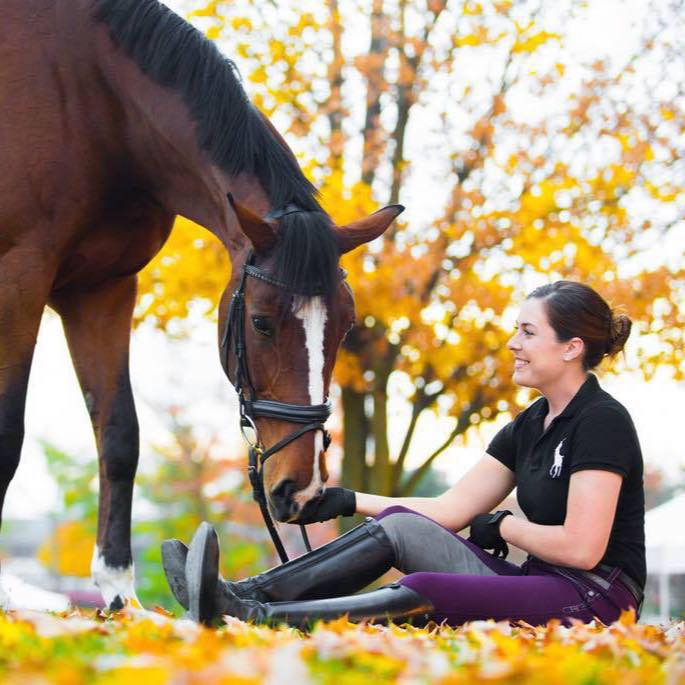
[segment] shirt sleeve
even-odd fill
[[[569,472],[573,473],[585,469],[597,469],[615,472],[626,478],[640,453],[637,435],[630,416],[617,407],[593,407],[586,416],[582,417],[575,431],[572,439],[571,460]]]
[[[516,450],[514,436],[514,427],[515,421],[512,421],[500,429],[488,445],[486,452],[493,457],[502,463],[512,471],[515,472],[516,454]]]

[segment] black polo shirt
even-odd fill
[[[615,472],[623,477],[615,517],[606,551],[600,563],[620,567],[644,589],[646,578],[644,527],[644,509],[643,460],[636,431],[628,410],[600,387],[595,374],[590,375],[560,415],[553,419],[547,430],[543,431],[543,421],[548,412],[548,401],[542,396],[497,433],[487,448],[487,452],[515,472],[518,504],[531,522],[543,525],[561,525],[565,522],[570,474],[583,469],[599,469]]]

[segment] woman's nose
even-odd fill
[[[520,348],[520,344],[519,344],[517,335],[515,332],[515,334],[511,336],[507,343],[507,347],[509,350],[513,350],[518,349]]]

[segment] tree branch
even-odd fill
[[[473,412],[481,408],[482,404],[482,392],[478,391],[472,402],[463,410],[459,416],[455,427],[448,437],[424,462],[412,475],[408,481],[401,489],[400,495],[405,496],[410,495],[416,487],[422,478],[426,475],[435,459],[451,445],[455,438],[466,430],[470,425],[470,417]]]
[[[442,390],[427,395],[422,388],[412,407],[412,416],[397,459],[394,464],[393,485],[393,491],[396,491],[399,486],[404,468],[404,465],[419,418],[423,411],[431,406],[442,393]]]

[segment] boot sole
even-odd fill
[[[186,610],[188,610],[189,604],[185,569],[188,552],[188,548],[182,541],[175,539],[170,539],[163,542],[161,548],[162,565],[169,587],[177,602]]]
[[[211,625],[218,614],[215,607],[215,596],[218,578],[219,546],[217,535],[213,527],[208,522],[202,522],[198,528],[191,542],[186,560],[185,571],[189,613],[192,619],[205,625]]]

